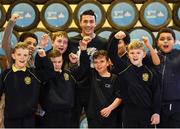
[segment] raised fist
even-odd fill
[[[41,57],[45,57],[46,55],[45,51],[42,49],[38,49],[37,51],[39,56]]]
[[[78,55],[71,52],[69,55],[69,59],[72,64],[76,64],[78,61]]]
[[[44,48],[48,45],[49,35],[48,34],[44,34],[43,36],[42,34],[39,45],[40,48]]]
[[[10,19],[11,20],[14,22],[16,22],[16,20],[20,17],[18,13],[13,13]]]
[[[82,40],[82,42],[86,43],[87,44],[93,39],[89,36],[84,36]]]
[[[118,32],[113,36],[117,39],[122,39],[126,37],[126,34],[122,31],[120,31]]]

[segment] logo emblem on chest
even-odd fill
[[[64,78],[67,82],[69,79],[69,75],[66,73],[64,73]]]
[[[25,85],[26,84],[28,85],[31,84],[31,78],[27,76],[24,78]]]
[[[143,81],[148,81],[149,79],[149,74],[147,73],[143,73],[142,76]]]
[[[107,88],[111,88],[111,84],[105,84],[106,89]]]

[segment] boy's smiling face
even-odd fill
[[[110,64],[110,63],[106,58],[105,56],[101,56],[97,57],[97,58],[93,60],[93,63],[94,67],[98,73],[102,74],[107,72],[108,71],[108,67]]]
[[[58,36],[58,38],[57,36],[54,42],[53,40],[52,47],[53,45],[53,50],[57,50],[58,51],[62,54],[65,53],[66,49],[67,51],[68,43],[68,39],[66,37],[62,36]]]
[[[12,57],[15,61],[15,64],[14,64],[17,69],[21,69],[25,67],[26,67],[27,63],[30,58],[29,51],[29,49],[18,48],[18,50],[17,48],[13,54],[12,53]]]
[[[131,63],[136,66],[138,67],[142,66],[142,62],[143,58],[147,55],[146,54],[142,49],[131,49],[130,51],[129,49],[128,56],[129,58]]]
[[[171,33],[166,33],[168,32],[164,33],[161,33],[158,39],[157,44],[158,47],[162,52],[167,53],[171,52],[173,48],[175,42],[173,37]]]

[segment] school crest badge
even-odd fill
[[[142,78],[144,81],[148,81],[149,79],[149,74],[148,73],[144,73],[142,74]]]
[[[24,78],[25,85],[26,84],[28,85],[31,84],[31,78],[27,76]]]
[[[69,75],[66,73],[64,73],[64,78],[67,82],[69,79]]]

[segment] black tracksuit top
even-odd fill
[[[92,39],[90,43],[89,43],[87,47],[87,50],[88,52],[89,50],[88,54],[91,58],[94,51],[95,50],[107,50],[107,40],[96,35],[94,39]],[[78,84],[79,86],[76,91],[77,91],[77,93],[78,97],[79,97],[86,100],[87,102],[89,94],[88,93],[90,89],[88,88],[90,87],[89,82],[90,81],[89,78],[85,77],[82,80],[78,81]],[[79,50],[79,41],[83,39],[84,38],[80,35],[78,35],[76,36],[71,38],[70,40],[70,44],[71,50],[69,50],[75,53]],[[89,51],[91,51],[92,49],[92,52]]]
[[[73,69],[67,70],[62,70],[62,72],[55,72],[53,68],[53,64],[50,60],[50,59],[47,61],[51,62],[52,66],[52,70],[53,69],[50,74],[51,76],[51,77],[48,81],[44,82],[42,89],[41,87],[40,102],[44,110],[54,110],[69,109],[73,107],[74,105],[74,97],[75,99],[74,92],[75,92],[74,90],[76,81],[81,80],[81,79],[85,73],[85,71],[89,65],[89,57],[86,50],[83,51],[81,51],[80,60],[80,66],[74,67]],[[42,67],[40,63],[36,63],[37,66],[35,67],[40,68]],[[36,59],[38,59],[40,57],[37,55]]]
[[[161,77],[162,90],[163,92],[162,97],[162,101],[166,103],[166,102],[179,101],[180,103],[180,50],[173,49],[170,53],[166,53],[160,52],[158,54],[160,58],[161,63],[159,67],[158,68],[158,72],[160,73]]]
[[[92,68],[89,75],[91,79],[90,84],[91,85],[90,90],[90,95],[88,109],[88,113],[89,117],[95,118],[97,119],[102,117],[99,112],[104,108],[109,106],[115,99],[115,98],[120,97],[119,93],[119,89],[117,81],[117,76],[113,74],[112,73],[110,77],[102,77],[93,69]],[[100,92],[97,92],[95,87],[98,87],[103,95],[104,97],[97,95]]]

